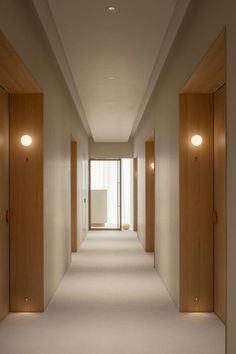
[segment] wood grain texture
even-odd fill
[[[226,82],[226,31],[224,30],[218,37],[209,49],[198,66],[185,85],[181,92],[184,93],[213,93]]]
[[[0,320],[4,318],[9,311],[9,226],[6,220],[6,211],[9,210],[9,97],[7,92],[0,88]]]
[[[11,133],[10,140],[10,209],[11,213],[10,234],[10,311],[43,311],[44,305],[44,290],[43,277],[44,273],[43,242],[43,96],[40,94],[12,94],[10,97],[10,129]],[[31,146],[27,147],[21,146],[20,139],[23,134],[28,134],[32,137],[33,141]]]
[[[226,88],[224,84],[214,95],[214,208],[217,214],[217,221],[214,227],[214,309],[216,313],[225,323],[226,319],[226,278],[227,270],[226,272],[227,247],[226,224]]]
[[[77,243],[77,142],[75,141],[71,141],[71,251],[73,252],[77,252],[78,248]]]
[[[138,232],[138,161],[137,157],[133,159],[133,227],[134,231]]]
[[[6,38],[0,30],[0,82],[3,87],[10,93],[38,93],[42,91],[27,69],[24,64]]]
[[[146,194],[146,239],[145,248],[146,252],[154,252],[154,244],[155,234],[154,230],[155,220],[155,172],[151,165],[155,160],[154,151],[154,141],[146,141],[145,146],[145,162]]]
[[[180,200],[180,307],[182,311],[213,311],[213,226],[212,222],[213,208],[213,99],[211,94],[182,94],[180,97]],[[200,134],[203,138],[202,146],[196,147],[191,144],[191,137],[196,134]]]

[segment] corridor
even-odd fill
[[[9,314],[5,320],[0,324],[0,354],[136,354],[224,354],[224,326],[214,314],[181,314],[171,300],[161,281],[153,267],[153,255],[145,253],[134,232],[90,232],[86,240],[82,245],[78,253],[73,255],[72,263],[45,313],[39,314]]]

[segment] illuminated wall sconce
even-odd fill
[[[154,169],[155,165],[153,161],[151,164],[151,169],[155,170]]]
[[[192,135],[191,141],[194,146],[200,146],[202,144],[203,140],[202,136],[200,135],[194,135],[193,137]]]
[[[20,140],[22,145],[27,147],[31,145],[32,143],[32,137],[29,135],[23,135]]]

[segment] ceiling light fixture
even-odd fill
[[[115,78],[114,76],[111,76],[107,79],[112,80],[116,79]]]
[[[112,12],[113,11],[115,11],[115,7],[114,6],[110,6],[109,8],[108,6],[108,10]]]

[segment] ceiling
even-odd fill
[[[48,0],[42,12],[42,0],[35,0],[34,3],[39,14],[55,53],[61,63],[62,70],[67,77],[72,94],[77,101],[77,107],[87,130],[92,136],[95,142],[127,142],[137,126],[150,96],[187,7],[189,1],[163,0]],[[56,28],[52,36],[52,25]],[[49,16],[51,16],[51,21],[49,26]],[[112,12],[109,7],[115,8]],[[64,55],[64,59],[62,63],[62,55]]]

